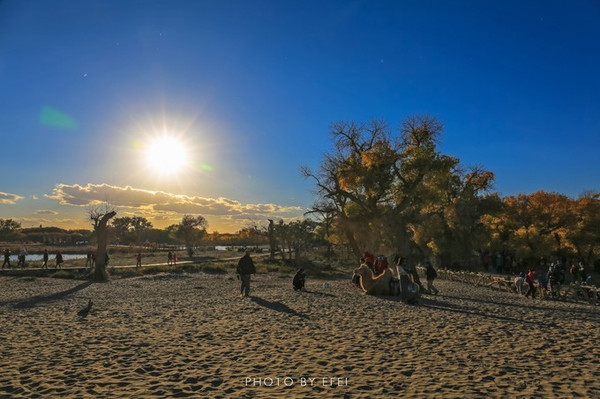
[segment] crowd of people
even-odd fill
[[[21,268],[26,268],[26,259],[28,255],[26,248],[22,248],[17,256],[17,263],[14,267]],[[12,267],[10,258],[12,254],[10,249],[6,248],[3,253],[4,259],[2,266],[3,270],[5,267],[10,268]],[[45,248],[42,254],[42,258],[41,269],[48,269],[49,253]],[[61,268],[61,264],[63,263],[63,256],[60,250],[57,250],[55,256],[55,268]]]
[[[540,269],[542,272],[538,275],[534,268],[529,268],[525,276],[522,271],[515,274],[515,288],[517,293],[522,294],[524,289],[522,287],[525,282],[528,286],[528,289],[524,296],[534,299],[536,294],[536,282],[544,291],[549,293],[553,297],[559,296],[560,287],[567,282],[567,275],[570,275],[570,283],[586,285],[590,283],[591,279],[591,275],[586,274],[584,265],[581,261],[576,264],[573,260],[567,265],[562,261],[557,259],[548,266],[544,258],[540,258]]]

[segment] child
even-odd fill
[[[304,286],[305,284],[306,273],[304,272],[303,268],[299,268],[301,269],[298,269],[293,279],[293,287],[295,291],[301,290],[299,291],[305,292],[306,290]]]

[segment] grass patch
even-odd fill
[[[50,277],[56,278],[69,279],[75,279],[77,276],[78,272],[75,270],[59,270],[51,275]]]

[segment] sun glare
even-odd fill
[[[147,165],[153,171],[162,175],[173,175],[182,171],[186,166],[188,159],[188,151],[185,145],[178,138],[171,136],[164,136],[156,139],[147,145],[145,153]]]

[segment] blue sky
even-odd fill
[[[122,215],[145,215],[159,228],[178,221],[185,212],[207,217],[210,231],[235,231],[252,221],[299,216],[313,202],[312,183],[301,178],[301,165],[317,168],[322,155],[331,149],[329,127],[332,122],[385,119],[395,130],[408,115],[429,114],[438,117],[446,126],[440,149],[461,159],[464,165],[480,165],[496,173],[495,189],[503,195],[548,190],[576,196],[585,190],[599,190],[600,102],[600,3],[594,1],[315,1],[23,1],[0,1],[0,133],[3,143],[0,186],[0,218],[14,217],[26,227],[35,225],[86,226],[86,210],[98,201],[109,201]],[[148,150],[164,135],[185,147],[164,145],[149,162]]]

